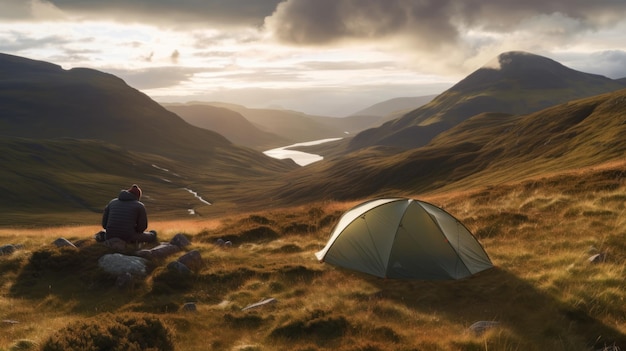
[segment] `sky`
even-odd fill
[[[113,74],[159,102],[217,101],[234,103],[253,108],[284,108],[317,115],[342,117],[388,99],[439,94],[502,53],[509,51],[524,51],[548,57],[576,70],[618,78],[626,78],[626,0],[266,0],[0,0],[0,52],[54,63],[66,69],[86,67]]]

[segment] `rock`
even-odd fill
[[[190,241],[187,238],[184,234],[180,233],[178,234],[177,234],[171,239],[170,244],[175,245],[181,248],[191,245]]]
[[[215,244],[218,246],[223,246],[225,242],[223,239],[220,238],[216,240]]]
[[[477,336],[481,335],[488,330],[492,328],[497,327],[500,323],[501,322],[493,321],[480,321],[473,323],[469,328],[469,330],[475,334]]]
[[[248,310],[249,309],[256,308],[270,304],[273,304],[279,302],[274,298],[267,298],[269,299],[265,299],[253,304],[247,306],[242,309],[242,311]]]
[[[593,255],[587,259],[591,263],[600,263],[605,261],[606,259],[606,254],[604,253],[600,253]]]
[[[168,264],[167,267],[170,271],[174,271],[183,274],[191,274],[192,272],[187,266],[182,263],[178,261],[173,261]]]
[[[144,249],[135,253],[141,257],[164,258],[182,250],[178,246],[167,243],[163,243],[151,249]]]
[[[58,238],[52,243],[57,247],[71,247],[76,248],[76,246],[65,238]]]
[[[203,264],[201,256],[199,251],[197,250],[192,250],[183,255],[184,256],[179,257],[177,261],[183,264],[191,270],[193,271],[197,271],[201,269]]]
[[[134,256],[129,256],[117,253],[112,254],[107,254],[103,256],[97,261],[100,268],[109,273],[118,276],[127,273],[131,274],[133,276],[145,276],[147,271],[147,261],[145,258]]]
[[[197,312],[197,307],[195,303],[193,302],[186,302],[182,307],[182,311],[187,312]]]
[[[124,250],[126,247],[126,242],[119,238],[115,238],[115,237],[105,241],[104,244],[109,247],[114,249],[115,250]]]
[[[17,250],[17,247],[15,245],[10,244],[6,245],[0,246],[0,255],[9,255],[13,253]]]

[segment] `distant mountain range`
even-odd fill
[[[408,149],[423,146],[440,133],[451,128],[477,114],[488,112],[511,114],[527,114],[568,101],[625,88],[623,81],[610,79],[606,77],[572,70],[553,60],[540,56],[524,52],[508,52],[500,55],[494,60],[471,74],[425,105],[379,127],[363,131],[350,140],[348,150],[352,151],[376,145],[390,146]]]
[[[8,55],[0,55],[0,177],[6,181],[0,184],[0,225],[31,220],[68,212],[98,217],[101,207],[122,187],[138,182],[146,189],[144,200],[154,215],[186,217],[188,208],[199,214],[336,199],[351,200],[386,195],[418,194],[439,189],[464,189],[583,167],[622,158],[626,148],[626,93],[624,81],[575,71],[549,59],[528,53],[510,52],[501,55],[437,97],[382,102],[345,118],[313,116],[293,111],[247,108],[239,105],[218,103],[158,104],[117,77],[86,68],[66,70],[54,64]],[[324,155],[324,160],[305,167],[267,157],[260,152],[263,148],[340,136],[341,141],[308,148]],[[193,197],[193,191],[214,204],[208,208]]]

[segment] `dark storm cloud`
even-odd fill
[[[622,19],[626,12],[626,1],[604,0],[591,1],[587,0],[529,0],[525,1],[513,0],[424,0],[420,1],[408,0],[288,0],[278,6],[277,11],[270,17],[266,19],[266,27],[274,32],[279,39],[285,42],[299,44],[325,44],[341,40],[382,38],[400,34],[423,46],[434,47],[449,43],[454,43],[465,30],[472,29],[506,32],[524,25],[527,20],[543,16],[561,16],[579,23],[577,30],[594,30],[604,26],[609,26]],[[559,33],[567,36],[572,33]]]
[[[0,18],[11,19],[25,19],[34,17],[32,3],[48,5],[52,5],[66,14],[77,15],[89,19],[103,19],[118,20],[126,22],[149,23],[180,26],[205,24],[209,26],[218,24],[224,26],[258,26],[262,24],[265,17],[272,14],[280,0],[137,0],[108,0],[104,1],[90,0],[0,0],[0,5],[4,8],[0,13]]]

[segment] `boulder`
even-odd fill
[[[115,284],[119,289],[132,289],[134,286],[134,279],[133,275],[128,272],[125,272],[118,276],[117,277]]]
[[[187,266],[182,263],[178,261],[172,261],[174,262],[170,262],[167,266],[168,270],[176,272],[187,275],[192,273],[192,272]]]
[[[179,257],[177,261],[183,264],[191,270],[193,271],[197,271],[201,269],[203,264],[200,252],[197,250],[192,250],[183,255],[184,256]]]
[[[112,254],[108,254],[104,255],[97,261],[100,268],[109,273],[118,276],[128,273],[134,276],[145,276],[147,272],[147,260],[141,257],[124,255],[119,253]]]

